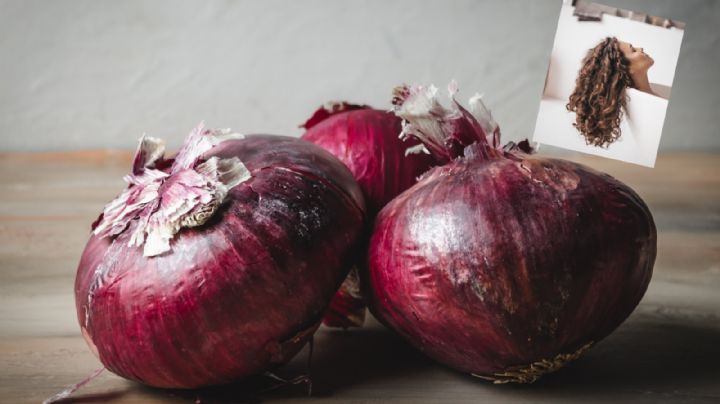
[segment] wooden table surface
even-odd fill
[[[497,402],[562,402],[623,400],[629,402],[688,401],[720,401],[720,154],[668,154],[660,156],[654,170],[598,158],[567,156],[611,174],[633,187],[649,204],[658,226],[658,255],[650,288],[634,314],[615,332],[574,363],[532,385],[493,385],[435,364],[372,320],[366,328],[347,331],[322,329],[316,334],[312,365],[313,395],[309,398],[303,385],[286,386],[270,391],[261,391],[270,385],[263,379],[197,391],[155,390],[105,372],[74,394],[72,402],[162,403],[225,402],[303,402],[358,403],[391,401],[412,403]],[[121,176],[129,170],[129,154],[122,152],[81,152],[52,154],[0,154],[0,403],[39,402],[102,367],[80,336],[73,302],[73,283],[77,263],[89,233],[89,225],[104,205],[124,187]],[[279,373],[289,378],[306,372],[307,348]]]

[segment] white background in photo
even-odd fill
[[[520,140],[532,136],[561,5],[561,0],[460,0],[454,1],[414,0],[341,2],[330,0],[184,1],[0,0],[0,152],[133,148],[142,132],[167,139],[171,151],[202,118],[213,127],[231,127],[244,133],[302,134],[298,126],[322,103],[337,98],[389,109],[391,87],[403,82],[433,82],[441,89],[453,78],[459,82],[463,102],[476,91],[482,93],[501,126],[504,140]],[[682,20],[687,24],[661,150],[720,150],[717,112],[720,108],[720,83],[716,74],[720,61],[720,0],[597,0],[609,5]]]
[[[654,165],[663,127],[668,101],[633,89],[626,91],[629,98],[626,113],[621,125],[622,136],[606,148],[602,148],[586,144],[585,139],[572,124],[575,120],[574,113],[567,111],[565,107],[574,88],[576,79],[586,53],[607,36],[612,36],[641,48],[654,59],[655,63],[648,72],[649,82],[669,87],[672,85],[684,31],[673,28],[668,29],[616,16],[604,15],[601,21],[580,21],[573,15],[574,7],[563,4],[550,60],[546,83],[537,118],[533,139],[540,143],[629,162],[650,167]]]

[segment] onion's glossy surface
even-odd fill
[[[401,120],[392,113],[378,110],[365,106],[346,103],[330,103],[316,111],[310,119],[303,125],[307,130],[302,138],[320,146],[334,155],[348,167],[362,189],[368,209],[369,226],[376,213],[390,200],[414,184],[419,176],[437,163],[429,154],[417,153],[408,153],[408,149],[419,146],[419,142],[413,139],[400,140]],[[363,271],[364,263],[359,261],[332,300],[323,323],[329,326],[345,328],[363,325],[366,309],[366,302],[360,290],[358,271]]]
[[[434,359],[453,368],[498,382],[530,382],[570,361],[618,327],[639,303],[650,281],[656,253],[656,230],[650,210],[632,189],[610,176],[573,162],[532,156],[512,146],[500,149],[490,144],[482,127],[495,128],[484,106],[477,107],[477,118],[456,103],[454,110],[445,110],[435,102],[435,88],[402,88],[403,102],[434,106],[432,115],[402,104],[398,110],[410,120],[407,129],[438,150],[453,153],[445,145],[463,145],[463,139],[475,138],[475,142],[445,166],[433,168],[419,182],[386,205],[377,216],[368,251],[369,308],[378,319]]]
[[[401,120],[392,113],[360,106],[349,105],[337,112],[319,116],[318,111],[306,125],[307,129],[302,138],[320,146],[334,155],[350,169],[362,189],[368,208],[368,212],[371,218],[390,200],[417,182],[417,178],[437,163],[430,155],[421,153],[410,153],[406,151],[420,143],[413,139],[405,141],[399,138],[401,131]]]
[[[522,366],[576,352],[587,344],[603,339],[630,314],[642,297],[650,281],[656,250],[656,234],[651,215],[642,200],[628,187],[611,177],[574,163],[558,160],[529,158],[523,161],[477,162],[461,160],[435,170],[426,178],[386,206],[377,218],[369,252],[371,310],[384,323],[397,331],[430,357],[459,370],[502,380],[501,374],[516,366]]]
[[[114,373],[152,386],[186,388],[225,383],[266,370],[290,360],[308,340],[319,324],[324,310],[354,261],[364,222],[364,204],[361,192],[348,169],[327,152],[307,142],[291,137],[252,135],[242,139],[225,141],[210,150],[203,158],[239,158],[249,171],[251,177],[230,191],[224,203],[204,225],[179,230],[171,243],[172,250],[154,257],[144,256],[142,248],[127,246],[135,222],[114,238],[91,237],[80,260],[75,288],[78,319],[87,342],[105,366]]]

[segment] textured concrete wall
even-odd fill
[[[388,108],[390,88],[401,82],[433,82],[442,86],[453,77],[460,82],[462,99],[483,91],[508,140],[532,135],[561,2],[557,0],[529,1],[416,1],[185,1],[53,1],[21,0],[0,2],[0,151],[132,148],[142,131],[168,139],[172,147],[202,118],[211,126],[233,128],[246,133],[260,132],[299,135],[298,125],[323,101],[341,98]],[[720,107],[720,83],[716,75],[720,64],[720,2],[712,0],[608,1],[604,3],[682,20],[688,23],[660,149],[720,149],[720,130],[715,126]]]

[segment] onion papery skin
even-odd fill
[[[107,368],[118,375],[156,387],[189,388],[226,383],[279,366],[296,354],[317,329],[324,310],[355,260],[365,220],[363,195],[347,168],[330,154],[316,146],[296,138],[251,134],[243,139],[226,141],[211,149],[204,157],[239,158],[250,172],[251,178],[231,190],[224,204],[204,225],[180,230],[172,241],[172,251],[155,257],[145,257],[141,248],[127,246],[130,229],[113,238],[91,237],[80,260],[75,285],[76,308],[83,335],[93,351]]]
[[[455,369],[500,382],[533,382],[546,371],[529,365],[573,359],[579,351],[608,335],[628,317],[647,290],[656,254],[656,229],[649,209],[632,189],[610,176],[571,162],[519,154],[512,158],[480,158],[472,153],[431,171],[422,180],[385,206],[377,217],[368,252],[369,309],[381,321],[433,359]]]

